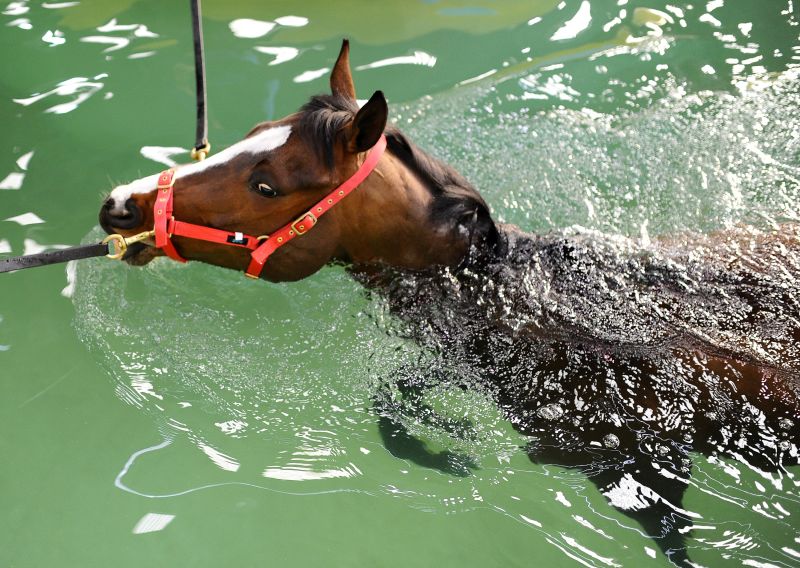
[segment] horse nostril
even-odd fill
[[[118,207],[113,198],[109,198],[103,205],[100,216],[101,225],[106,225],[120,229],[131,229],[141,225],[143,217],[141,210],[134,200],[130,198],[126,201],[123,208]]]

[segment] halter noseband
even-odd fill
[[[178,236],[244,248],[251,251],[251,259],[245,275],[252,278],[259,278],[267,260],[276,250],[296,237],[306,233],[317,224],[319,218],[360,185],[375,168],[386,147],[386,139],[383,135],[370,151],[364,162],[352,176],[292,222],[288,223],[271,234],[256,237],[240,232],[232,232],[175,220],[173,214],[173,189],[175,168],[167,169],[159,175],[157,185],[157,195],[154,205],[154,219],[155,247],[163,250],[167,256],[180,262],[187,262],[175,248],[171,240],[172,236]]]

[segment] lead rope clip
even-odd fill
[[[192,148],[190,155],[193,160],[197,161],[201,161],[207,157],[211,150],[211,145],[207,141],[203,146]]]

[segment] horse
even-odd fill
[[[293,115],[256,125],[241,141],[199,163],[185,165],[114,188],[101,207],[99,221],[104,231],[132,238],[123,260],[139,267],[159,256],[210,263],[275,283],[307,278],[328,264],[342,264],[369,292],[385,299],[406,333],[449,365],[400,369],[374,400],[383,441],[394,455],[459,475],[469,475],[470,463],[446,451],[431,455],[408,433],[397,413],[410,413],[457,433],[461,426],[438,416],[425,405],[424,394],[431,385],[444,382],[488,393],[517,431],[531,439],[525,450],[532,461],[581,469],[616,508],[639,523],[675,564],[688,562],[684,541],[696,514],[683,508],[683,496],[691,477],[692,452],[738,460],[759,471],[792,477],[787,468],[798,463],[800,424],[800,301],[800,227],[788,222],[769,231],[740,227],[705,235],[681,235],[645,243],[586,230],[535,235],[495,221],[485,200],[456,170],[426,153],[388,122],[388,104],[381,90],[359,107],[349,64],[349,44],[345,39],[330,76],[330,94],[314,96]]]

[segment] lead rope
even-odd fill
[[[195,145],[190,153],[193,160],[202,161],[210,153],[211,147],[208,139],[207,128],[206,89],[203,39],[201,21],[201,11],[200,0],[190,0],[191,8],[194,45],[195,74],[196,78],[196,100],[197,104]]]

